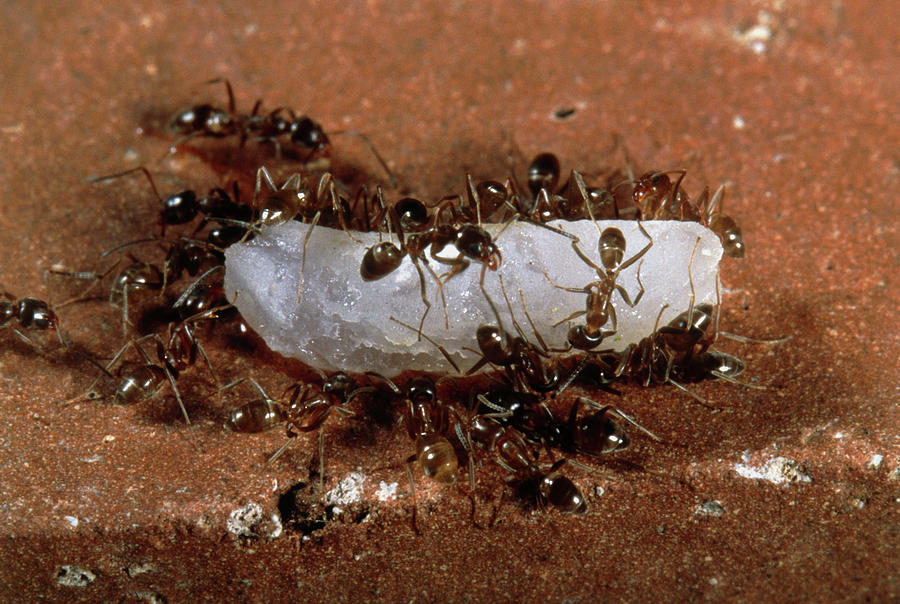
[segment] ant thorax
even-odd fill
[[[586,300],[590,291],[603,290],[616,318],[614,331],[607,319],[599,349],[620,350],[652,333],[656,325],[664,325],[693,304],[717,304],[716,285],[722,246],[717,235],[700,223],[672,221],[580,221],[547,222],[562,233],[528,222],[483,225],[503,259],[494,270],[472,258],[463,257],[467,264],[443,264],[464,256],[454,245],[444,245],[434,257],[423,252],[415,264],[407,253],[385,277],[363,279],[360,264],[366,250],[389,241],[398,244],[397,233],[351,232],[317,226],[310,234],[310,225],[294,221],[262,230],[253,241],[234,246],[227,250],[225,285],[228,297],[273,350],[326,370],[341,369],[358,373],[376,366],[389,375],[410,369],[448,373],[448,363],[437,349],[408,326],[419,326],[426,309],[422,300],[431,302],[420,332],[438,340],[462,369],[479,360],[474,334],[479,325],[497,325],[496,307],[507,330],[527,312],[550,350],[572,349],[566,337],[572,327],[586,324]],[[601,247],[611,242],[625,247],[622,254],[609,256]],[[512,313],[505,304],[497,275],[501,275],[513,304]],[[307,236],[302,299],[296,300]],[[624,242],[605,233],[609,229],[621,231]]]

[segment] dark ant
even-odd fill
[[[329,376],[320,370],[316,370],[322,381],[321,385],[298,381],[287,387],[282,396],[285,402],[279,402],[270,398],[254,379],[247,379],[260,395],[260,398],[233,410],[226,424],[234,431],[249,433],[266,431],[281,423],[286,423],[288,440],[266,462],[271,463],[280,457],[297,436],[307,432],[318,431],[319,468],[320,492],[324,492],[324,425],[333,410],[350,415],[354,413],[344,407],[360,394],[375,391],[370,387],[360,387],[347,373],[335,372]],[[243,377],[219,389],[224,390],[243,382]]]
[[[127,341],[116,353],[107,365],[101,368],[107,377],[114,377],[110,371],[131,345],[135,348],[144,363],[136,366],[119,375],[119,380],[114,396],[115,404],[128,405],[147,400],[157,394],[164,384],[168,381],[187,425],[191,427],[191,422],[176,383],[182,372],[195,364],[198,356],[202,358],[214,383],[218,384],[218,380],[203,347],[194,335],[190,325],[204,319],[212,317],[221,309],[213,308],[191,318],[168,325],[166,339],[155,333]],[[144,340],[153,339],[156,345],[156,362],[154,362],[141,345]],[[73,402],[86,397],[99,398],[93,389],[97,381],[102,378],[97,378],[88,388],[87,392],[66,402]]]
[[[37,344],[23,332],[19,328],[30,331],[39,331],[54,330],[63,348],[68,348],[68,344],[58,326],[59,322],[56,314],[47,302],[35,298],[29,297],[18,299],[8,292],[4,291],[0,294],[0,329],[10,329],[23,341],[39,351]]]
[[[463,434],[462,441],[470,456],[475,445],[494,455],[494,460],[502,467],[513,474],[512,484],[522,499],[535,501],[540,509],[548,503],[563,512],[581,514],[588,510],[583,494],[571,480],[557,472],[568,461],[563,459],[556,462],[546,471],[542,470],[535,460],[533,454],[518,431],[510,426],[504,426],[493,417],[483,416],[469,422],[464,430],[457,425],[458,430]]]
[[[145,291],[154,291],[162,293],[164,284],[164,272],[156,265],[141,261],[133,255],[129,253],[125,256],[132,262],[117,273],[109,287],[109,303],[113,306],[120,307],[122,311],[122,332],[123,338],[127,336],[129,322],[129,305],[134,293]],[[87,299],[90,292],[96,286],[121,263],[121,258],[101,273],[90,271],[74,271],[59,267],[50,268],[47,273],[94,281],[84,291],[65,302],[65,304]]]
[[[159,202],[161,237],[165,237],[166,226],[188,224],[200,214],[204,214],[204,219],[196,228],[194,233],[198,232],[211,220],[224,222],[233,229],[245,224],[245,230],[241,232],[241,237],[245,237],[246,225],[252,218],[252,211],[250,207],[240,203],[237,181],[233,182],[233,192],[231,196],[223,189],[218,187],[211,189],[207,195],[202,197],[192,190],[185,190],[175,193],[164,199],[160,194],[150,173],[145,167],[140,166],[120,172],[86,179],[90,183],[104,182],[139,172],[145,175],[155,196]],[[210,242],[223,248],[229,245],[211,238]]]
[[[561,422],[556,419],[547,406],[534,395],[504,391],[495,391],[485,394],[478,394],[477,399],[481,404],[481,408],[500,423],[514,427],[528,440],[548,447],[556,447],[569,454],[584,454],[598,458],[628,448],[630,441],[617,419],[627,422],[656,440],[660,439],[622,412],[611,405],[602,406],[589,399],[578,397],[570,409],[567,421]],[[595,409],[594,413],[579,416],[583,406]]]
[[[492,299],[483,291],[497,319],[497,325],[481,324],[476,331],[476,338],[482,358],[465,373],[471,375],[488,363],[504,368],[512,390],[518,392],[536,392],[542,394],[556,391],[557,395],[561,377],[561,368],[558,358],[551,358],[549,349],[536,327],[525,306],[524,296],[520,289],[519,295],[522,308],[535,336],[538,341],[538,346],[528,340],[514,315],[502,277],[498,275],[501,287],[517,336],[512,336],[505,330],[499,313]],[[566,384],[571,381],[571,376],[565,380]]]
[[[352,233],[349,227],[353,210],[337,192],[333,176],[327,172],[319,174],[314,184],[310,176],[299,172],[292,175],[278,187],[267,169],[264,165],[257,170],[255,189],[251,205],[257,215],[254,227],[284,224],[292,219],[311,223],[303,240],[301,267],[298,289],[297,304],[301,301],[308,243],[317,224],[321,222],[327,226],[339,225],[352,241],[361,243]],[[260,198],[263,182],[269,192]]]
[[[557,189],[560,177],[560,166],[558,158],[553,153],[541,153],[533,158],[527,169],[527,184],[530,196],[523,196],[514,177],[511,184],[512,192],[506,205],[514,206],[518,214],[540,224],[556,219],[572,221],[594,217],[600,219],[616,219],[620,217],[616,200],[607,189],[588,186],[579,172],[572,170],[569,179]]]
[[[402,391],[391,379],[371,371],[366,373],[384,382],[405,407],[403,417],[409,437],[415,442],[416,453],[406,460],[408,464],[416,461],[428,477],[442,484],[450,484],[455,482],[459,461],[456,451],[446,436],[449,429],[449,408],[438,398],[437,385],[433,379],[425,375],[414,377]],[[407,464],[406,468],[414,501],[413,526],[417,533],[416,521],[415,486],[412,474]]]
[[[722,184],[708,201],[708,189],[704,189],[698,200],[698,204],[708,228],[718,235],[723,244],[724,252],[729,256],[735,258],[743,258],[745,254],[745,246],[740,228],[732,218],[721,211],[726,188]]]
[[[587,293],[586,310],[578,311],[556,323],[554,327],[578,317],[584,315],[586,320],[584,325],[574,325],[568,330],[567,338],[571,347],[586,351],[596,348],[606,338],[617,333],[617,319],[612,300],[614,292],[618,291],[623,301],[632,308],[638,304],[644,293],[644,287],[640,279],[640,267],[637,276],[640,291],[632,301],[626,290],[616,282],[619,273],[641,259],[653,245],[653,240],[638,220],[638,228],[649,241],[646,246],[630,258],[625,261],[626,239],[617,227],[609,227],[603,230],[598,241],[598,248],[601,259],[602,268],[581,251],[576,238],[572,243],[573,249],[583,261],[595,270],[599,279],[581,288],[573,288],[561,286],[555,283],[545,271],[545,276],[554,287],[575,293]],[[611,329],[603,330],[607,322],[611,324]]]
[[[127,334],[129,319],[129,306],[135,293],[145,291],[159,292],[161,297],[170,283],[179,279],[186,271],[191,277],[196,276],[204,266],[212,265],[211,272],[224,266],[224,255],[221,249],[208,243],[185,238],[181,238],[171,243],[162,267],[142,261],[130,253],[124,255],[132,262],[117,273],[109,287],[109,301],[112,306],[121,306],[123,336]],[[64,304],[85,299],[90,291],[121,263],[121,258],[101,273],[86,271],[77,272],[53,267],[47,272],[95,281],[86,290]],[[154,238],[132,241],[107,250],[100,255],[102,259],[126,247],[160,241]],[[195,313],[186,314],[182,313],[181,319],[185,319]]]
[[[286,135],[294,145],[310,151],[304,161],[308,161],[314,154],[327,155],[330,147],[330,140],[321,125],[305,115],[297,116],[290,108],[280,107],[264,115],[259,113],[263,101],[257,100],[250,115],[237,113],[233,91],[230,81],[224,78],[215,78],[206,84],[224,83],[228,97],[227,110],[208,104],[197,105],[176,114],[171,118],[169,128],[183,136],[170,147],[170,152],[194,137],[224,138],[229,136],[240,135],[240,147],[249,139],[264,142],[270,142],[275,146],[277,158],[281,156],[280,138]]]
[[[170,129],[183,136],[170,147],[169,153],[173,153],[178,147],[194,137],[224,138],[229,136],[240,135],[239,147],[243,147],[248,138],[258,142],[270,143],[274,146],[276,159],[281,159],[282,153],[281,138],[286,137],[294,146],[308,151],[301,161],[308,164],[314,156],[327,157],[330,153],[332,143],[320,123],[305,115],[298,115],[288,107],[279,107],[265,114],[260,113],[262,100],[258,99],[249,115],[237,113],[232,86],[228,78],[215,78],[206,84],[224,83],[228,97],[228,108],[224,109],[207,104],[196,105],[173,116],[169,124]],[[397,187],[397,180],[371,141],[364,133],[352,130],[332,132],[355,136],[362,140],[387,174],[393,187]]]
[[[256,381],[252,378],[240,378],[234,382],[222,387],[220,391],[228,389],[245,380],[249,382],[259,394],[260,398],[252,401],[232,410],[225,425],[235,432],[248,433],[257,433],[270,430],[286,420],[285,409],[281,403],[270,398]]]

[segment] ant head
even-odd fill
[[[394,207],[398,215],[401,227],[405,231],[419,231],[423,229],[427,226],[429,219],[428,210],[424,203],[416,198],[406,197],[399,200]]]
[[[665,172],[647,172],[638,178],[634,186],[633,194],[635,203],[640,205],[641,201],[647,197],[653,195],[663,195],[671,186],[671,180]]]
[[[293,143],[316,152],[324,153],[330,145],[330,140],[321,125],[317,122],[306,116],[302,116],[290,124],[290,138]]]
[[[437,396],[436,391],[436,386],[434,380],[425,375],[412,378],[407,386],[407,390],[408,398],[414,403],[427,403],[435,401]]]
[[[607,270],[613,270],[621,264],[624,258],[626,247],[626,240],[622,232],[618,228],[612,227],[607,227],[601,234],[598,244],[598,248],[601,258],[602,263]]]
[[[341,397],[345,396],[355,389],[356,385],[355,381],[347,374],[343,372],[336,372],[329,377],[325,379],[322,386],[322,390],[326,393],[339,395]]]
[[[502,259],[501,253],[487,231],[475,225],[467,224],[460,229],[456,242],[456,246],[463,255],[478,261],[491,270],[496,270],[501,263]]]

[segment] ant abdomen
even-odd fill
[[[166,374],[162,367],[150,363],[138,366],[122,377],[114,396],[115,403],[121,405],[128,405],[146,400],[156,393],[166,379]]]
[[[360,269],[360,273],[363,280],[368,281],[372,281],[380,279],[389,274],[399,267],[403,259],[403,253],[393,243],[387,242],[382,242],[369,248],[363,258]]]
[[[266,431],[285,421],[286,417],[283,408],[274,402],[267,402],[267,404],[261,404],[254,401],[232,411],[226,423],[234,432],[253,433]]]
[[[720,237],[725,254],[730,257],[739,258],[743,258],[745,254],[745,247],[741,229],[731,217],[724,214],[718,213],[711,217],[708,225],[710,229]]]
[[[446,437],[436,434],[419,437],[416,441],[416,457],[424,472],[427,476],[441,483],[448,484],[455,481],[458,464],[458,460],[455,449]]]
[[[577,350],[588,351],[597,347],[605,338],[607,334],[601,331],[592,336],[585,325],[576,324],[571,326],[567,333],[567,340],[570,345]]]
[[[564,476],[547,476],[542,479],[540,487],[540,493],[548,502],[561,511],[569,513],[579,514],[587,512],[587,506],[584,496],[580,490],[571,480]]]
[[[199,132],[206,136],[221,138],[234,134],[237,130],[237,124],[228,112],[208,104],[204,104],[192,107],[176,114],[170,121],[170,128],[177,133],[186,135]]]
[[[574,422],[572,426],[572,443],[578,452],[593,456],[602,456],[621,451],[630,446],[630,440],[623,428],[604,411],[586,416]]]
[[[560,173],[560,166],[558,158],[553,153],[541,153],[533,159],[527,170],[527,180],[528,186],[533,196],[537,196],[541,189],[546,189],[549,194],[553,192],[557,184]]]
[[[612,269],[620,265],[623,261],[626,247],[626,240],[621,230],[615,227],[608,227],[602,231],[598,244],[598,247],[602,263],[608,269]]]
[[[509,197],[509,193],[505,185],[497,181],[488,180],[479,182],[476,186],[477,194],[481,204],[481,212],[484,217],[490,217],[506,202]]]

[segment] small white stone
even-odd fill
[[[363,282],[359,268],[366,249],[379,241],[379,233],[353,233],[363,244],[357,243],[340,230],[316,227],[309,240],[301,304],[297,303],[303,240],[310,225],[292,222],[266,229],[252,241],[228,248],[226,255],[225,291],[244,317],[274,351],[323,369],[356,372],[374,370],[391,376],[406,370],[452,373],[451,367],[432,345],[418,338],[417,333],[390,320],[391,316],[417,327],[424,311],[418,274],[408,256],[394,272],[377,281]],[[640,303],[631,309],[616,292],[612,297],[618,321],[618,333],[603,343],[603,347],[620,350],[652,333],[660,308],[668,304],[658,323],[664,325],[690,306],[688,264],[698,236],[700,240],[693,262],[695,304],[716,302],[716,282],[722,247],[716,235],[697,222],[649,221],[642,223],[654,242],[653,247],[643,256],[639,274],[646,290]],[[553,328],[554,324],[585,308],[586,293],[563,291],[549,283],[542,271],[563,287],[581,288],[598,279],[597,272],[577,256],[568,238],[532,224],[514,222],[496,239],[503,258],[500,268],[516,319],[531,341],[535,341],[520,304],[518,291],[523,290],[528,312],[550,348],[565,348],[568,324],[585,322],[583,316]],[[425,270],[427,296],[433,304],[422,331],[444,346],[464,372],[478,360],[479,355],[463,348],[477,349],[475,334],[479,325],[498,323],[479,286],[481,266],[475,263],[443,285],[450,329],[445,329],[443,309],[434,280]],[[555,221],[550,224],[578,237],[582,252],[602,267],[597,249],[600,229],[616,226],[627,238],[626,260],[649,243],[634,221],[571,222]],[[500,311],[507,331],[514,332],[497,274],[487,270],[484,285]],[[617,282],[634,298],[638,292],[638,261],[620,273]],[[431,259],[430,264],[438,274],[446,271],[447,267]],[[495,233],[501,225],[487,225]]]

